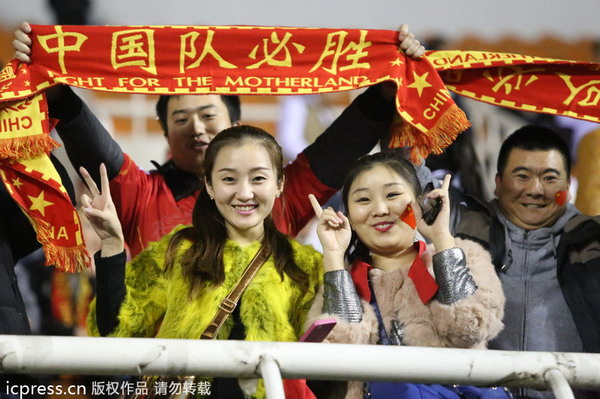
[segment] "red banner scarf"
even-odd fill
[[[491,104],[519,110],[560,115],[596,122],[600,122],[600,64],[553,59],[514,54],[473,51],[438,51],[428,53],[427,56],[441,76],[448,89],[463,96]]]
[[[83,241],[81,226],[76,212],[58,174],[46,152],[56,147],[57,143],[49,136],[50,129],[45,98],[42,94],[5,107],[0,107],[0,136],[3,140],[0,144],[0,177],[13,198],[29,219],[35,229],[38,241],[42,244],[47,265],[56,265],[64,271],[76,271],[89,264],[90,258]]]
[[[398,86],[396,103],[399,114],[408,122],[399,134],[415,136],[411,130],[416,129],[421,137],[418,144],[424,152],[439,152],[469,126],[465,115],[454,103],[439,76],[427,59],[413,60],[405,57],[398,49],[397,32],[392,31],[220,26],[105,27],[91,26],[43,26],[33,25],[32,65],[20,65],[14,61],[4,70],[0,82],[0,101],[27,97],[59,83],[95,90],[129,93],[162,94],[313,94],[357,89],[386,81],[394,82]],[[407,144],[406,137],[392,138],[398,147]],[[436,108],[435,114],[423,114],[423,108]]]
[[[422,256],[426,249],[426,242],[418,241],[413,244],[418,253],[409,270],[408,276],[413,282],[416,289],[417,293],[423,304],[428,303],[436,294],[439,287],[434,278],[429,272],[425,263],[422,258]],[[351,272],[353,282],[359,296],[370,303],[372,296],[369,284],[369,273],[373,266],[360,260],[357,260],[352,263]]]
[[[48,115],[43,90],[60,83],[95,90],[129,93],[168,94],[308,94],[350,90],[389,81],[397,84],[396,107],[404,122],[392,137],[391,146],[413,146],[412,158],[425,157],[431,152],[440,153],[468,124],[464,114],[454,103],[443,82],[453,91],[482,101],[525,110],[566,115],[600,122],[598,65],[513,55],[470,52],[430,52],[425,59],[417,61],[406,58],[398,51],[397,32],[380,30],[322,29],[256,27],[176,26],[101,27],[87,26],[47,26],[33,25],[32,65],[19,64],[15,59],[0,72],[0,133],[0,168],[4,182],[15,199],[33,222],[47,255],[47,262],[65,270],[78,270],[89,262],[89,257],[82,243],[80,226],[58,177],[54,174],[45,154],[57,145],[49,136]]]
[[[56,145],[49,136],[47,108],[42,91],[59,83],[90,89],[127,93],[169,94],[308,94],[357,89],[386,81],[394,82],[398,86],[396,104],[400,114],[409,122],[398,133],[411,138],[411,128],[420,131],[422,152],[440,151],[469,125],[464,113],[455,105],[434,68],[426,59],[418,61],[406,59],[398,49],[397,32],[376,30],[349,30],[249,27],[105,27],[83,26],[37,26],[33,26],[32,65],[20,64],[14,59],[0,74],[0,101],[11,103],[0,112],[0,170],[27,175],[30,169],[14,167],[28,159],[38,159],[39,169],[29,174],[24,186],[15,186],[9,178],[3,179],[9,190],[33,222],[46,252],[47,264],[54,264],[65,270],[80,270],[90,258],[82,245],[80,224],[70,216],[73,212],[66,196],[51,190],[54,184],[40,177],[50,168],[45,154]],[[440,103],[439,110],[434,119],[422,116],[420,110],[435,102]],[[401,145],[410,143],[397,137],[394,143]],[[36,192],[21,194],[22,187]]]

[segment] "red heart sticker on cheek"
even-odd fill
[[[415,229],[417,224],[415,215],[412,208],[410,204],[408,204],[404,212],[400,215],[399,219],[403,222],[407,224],[409,226],[414,230]]]
[[[563,206],[566,203],[567,199],[567,191],[565,190],[560,190],[562,191],[558,191],[555,196],[555,201],[559,206]]]

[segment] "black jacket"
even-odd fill
[[[36,239],[35,233],[28,220],[8,192],[4,184],[0,183],[0,315],[0,334],[13,334],[24,335],[30,333],[30,328],[26,313],[24,303],[17,282],[14,267],[18,259],[28,254],[40,246]]]
[[[580,215],[571,219],[566,226],[557,251],[559,260],[557,273],[560,285],[568,305],[572,313],[586,352],[600,353],[600,216],[592,217],[584,215]]]
[[[25,306],[18,285],[14,267],[18,260],[27,255],[41,246],[37,240],[35,231],[24,214],[8,192],[4,184],[0,182],[0,334],[10,334],[23,335],[30,334],[30,327],[26,313]],[[73,204],[75,196],[73,186],[64,167],[52,154],[50,157],[60,176]]]

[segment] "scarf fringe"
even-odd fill
[[[459,134],[468,129],[471,125],[463,111],[456,105],[452,105],[449,110],[445,112],[443,116],[434,127],[424,133],[406,122],[401,122],[393,126],[389,146],[391,148],[410,147],[410,160],[414,163],[419,163],[422,159],[426,159],[431,153],[439,154],[454,141]]]
[[[4,158],[15,159],[24,159],[33,158],[49,152],[56,148],[60,147],[60,144],[47,134],[41,134],[30,136],[13,138],[0,140],[0,159]]]
[[[91,265],[91,258],[84,244],[72,247],[62,247],[58,246],[52,242],[52,238],[50,234],[51,229],[49,223],[36,217],[35,221],[38,241],[42,244],[46,259],[45,266],[54,266],[59,270],[65,272],[80,272]]]

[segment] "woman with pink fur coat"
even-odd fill
[[[500,283],[488,252],[475,242],[453,238],[449,230],[449,205],[448,191],[450,176],[445,177],[442,187],[430,192],[422,199],[431,203],[441,201],[441,209],[433,224],[427,224],[417,203],[421,190],[413,165],[391,152],[375,154],[361,158],[348,176],[343,191],[343,199],[348,215],[328,209],[324,210],[311,198],[319,220],[317,232],[323,248],[325,274],[323,290],[317,297],[308,317],[309,322],[319,319],[333,317],[339,322],[325,341],[337,343],[379,344],[382,336],[391,344],[397,345],[483,349],[503,328],[502,319],[505,300]],[[364,383],[360,382],[348,382],[346,398],[362,398]],[[378,319],[372,304],[374,297],[385,328],[380,330]],[[432,243],[428,245],[415,239],[416,229]],[[347,259],[352,265],[349,271],[345,266]]]

